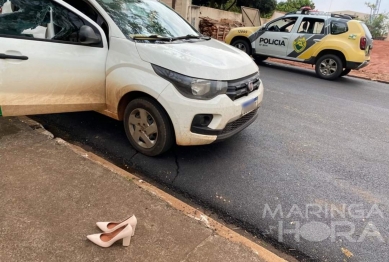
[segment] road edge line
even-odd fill
[[[288,262],[274,253],[254,242],[227,227],[206,215],[202,212],[196,209],[162,190],[146,182],[135,175],[126,171],[110,162],[97,155],[78,146],[70,143],[60,138],[56,138],[39,123],[25,116],[20,117],[17,117],[20,121],[26,124],[39,133],[47,136],[55,141],[59,144],[65,146],[80,156],[85,158],[105,168],[118,175],[130,180],[138,186],[150,193],[156,196],[167,203],[172,207],[185,215],[202,223],[203,225],[212,230],[217,234],[229,241],[243,245],[250,249],[261,259],[267,262]]]

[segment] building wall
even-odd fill
[[[187,20],[188,16],[189,7],[191,4],[191,0],[176,0],[175,3],[175,7],[174,10]],[[162,2],[169,6],[173,8],[173,0],[162,0]]]
[[[222,10],[201,6],[191,5],[192,0],[176,0],[175,5],[175,10],[193,26],[198,30],[200,21],[199,17],[208,17],[215,20],[220,21],[220,19],[227,19],[242,22],[243,18],[241,13],[230,12]],[[262,25],[272,20],[283,16],[286,13],[284,12],[275,11],[272,17],[268,19],[261,18],[261,25]],[[161,0],[166,4],[172,8],[173,0]]]
[[[287,13],[279,11],[275,11],[272,16],[272,17],[268,19],[264,18],[261,18],[261,24],[263,25],[268,22],[280,17],[284,16]]]

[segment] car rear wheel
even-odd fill
[[[351,69],[347,69],[347,68],[343,70],[340,76],[342,76],[340,77],[344,76],[348,75],[351,71]]]
[[[233,46],[248,54],[249,55],[251,55],[251,48],[249,42],[247,40],[239,39],[238,40],[234,40],[231,44]]]
[[[341,59],[337,56],[332,54],[328,54],[321,57],[317,60],[315,69],[318,76],[324,79],[331,80],[338,78],[341,74],[343,70],[343,64]]]
[[[142,98],[138,98],[133,100],[127,105],[124,116],[124,125],[126,134],[132,146],[139,152],[145,155],[154,156],[161,154],[170,149],[173,144],[174,138],[173,128],[167,115],[163,108],[151,98],[144,97]]]

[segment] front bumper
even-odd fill
[[[263,85],[261,81],[259,88],[248,95],[240,98],[234,101],[226,95],[220,95],[213,99],[204,101],[186,98],[179,93],[174,86],[170,84],[161,94],[158,100],[165,109],[170,117],[174,127],[177,145],[203,145],[226,139],[238,133],[254,122],[258,115],[258,109],[256,109],[246,115],[242,116],[242,105],[246,102],[258,98],[257,106],[260,107],[263,97]],[[213,118],[209,125],[201,130],[193,129],[192,124],[194,117],[199,114],[212,114]]]
[[[230,122],[226,125],[224,129],[212,129],[208,127],[204,127],[194,126],[192,123],[191,132],[193,133],[207,135],[216,135],[217,137],[216,141],[222,141],[227,139],[233,136],[241,131],[250,125],[257,119],[258,115],[258,111],[259,107],[249,113],[234,121]]]

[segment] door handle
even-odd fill
[[[0,53],[0,59],[10,59],[23,60],[27,60],[30,59],[26,56],[23,56],[9,55]]]
[[[317,42],[321,42],[321,39],[315,39],[312,41]]]
[[[286,36],[281,37],[284,39],[288,39],[290,37]]]

